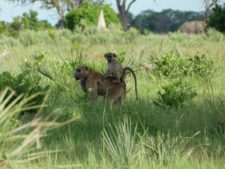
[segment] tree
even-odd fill
[[[38,20],[37,15],[38,17],[38,13],[32,10],[28,12],[30,13],[23,13],[23,15],[22,16],[18,16],[14,18],[13,17],[13,22],[9,25],[10,27],[10,31],[15,32],[15,31],[17,32],[21,30],[27,29],[34,30],[42,30],[52,28],[51,24],[44,20]]]
[[[208,17],[209,13],[214,6],[221,1],[219,0],[203,0],[204,8],[205,8],[205,12],[204,17],[206,22],[208,22]]]
[[[225,33],[225,21],[224,23],[225,19],[225,4],[223,5],[217,5],[212,9],[212,13],[209,15],[208,24],[211,27],[213,27],[219,31]]]
[[[83,4],[84,0],[10,0],[8,1],[17,2],[23,5],[25,4],[25,5],[29,3],[41,2],[43,8],[52,9],[52,8],[56,9],[57,13],[59,16],[59,23],[62,24],[64,23],[65,15],[66,12],[72,10],[73,8],[77,8],[81,6]]]
[[[65,19],[65,27],[71,30],[73,30],[77,28],[80,28],[85,29],[87,25],[96,25],[98,20],[98,16],[99,16],[101,10],[105,11],[104,12],[105,20],[107,25],[109,25],[111,23],[118,24],[120,23],[118,18],[116,14],[112,8],[110,6],[106,5],[90,5],[89,3],[85,3],[79,8],[75,8],[66,14]]]
[[[129,30],[128,29],[129,23],[128,24],[129,20],[129,12],[130,8],[132,5],[136,0],[131,0],[129,3],[127,1],[129,0],[116,0],[116,2],[119,14],[118,13],[119,17],[119,18],[122,24],[125,31]],[[126,4],[128,3],[128,5]]]
[[[156,12],[151,10],[147,10],[142,12],[133,19],[131,23],[131,26],[133,26],[137,28],[143,33],[146,31],[144,30],[149,30],[154,32],[161,33],[173,32],[177,30],[183,23],[187,21],[198,20],[203,20],[203,16],[201,13],[189,11],[183,11],[168,9],[166,9],[160,12]]]

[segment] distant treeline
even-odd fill
[[[182,24],[187,21],[198,20],[204,20],[204,16],[203,12],[183,11],[167,9],[160,12],[156,12],[151,10],[147,10],[142,12],[136,16],[133,16],[130,12],[129,17],[129,27],[134,27],[138,29],[141,33],[145,33],[150,31],[157,33],[165,33],[177,31]],[[55,29],[52,25],[46,21],[37,19],[38,12],[33,11],[29,11],[29,13],[25,13],[21,16],[18,16],[13,19],[12,23],[0,22],[0,34],[5,32],[9,32],[11,34],[27,29],[32,30],[36,30]],[[82,26],[82,28],[92,25],[96,25],[96,19],[90,19],[92,15],[98,18],[99,8],[94,7],[90,8],[81,8],[73,10],[66,15],[65,20],[64,26],[69,29],[74,30],[76,26]],[[119,24],[119,21],[115,13],[111,14],[115,11],[108,9],[110,7],[106,7],[110,12],[105,12],[105,19],[107,22],[107,24],[115,24],[115,23]],[[82,18],[81,16],[84,13],[85,14]],[[92,10],[87,12],[87,9]],[[80,18],[79,20],[80,16],[82,20]]]
[[[204,18],[204,14],[203,12],[183,11],[168,9],[167,9],[160,12],[149,10],[144,11],[137,15],[138,16],[133,17],[130,14],[130,26],[139,29],[143,34],[146,30],[158,33],[165,33],[177,31],[177,30],[183,23],[187,21],[198,20],[203,20]]]

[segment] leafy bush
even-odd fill
[[[222,6],[221,6],[217,4],[212,10],[212,12],[209,16],[209,20],[208,22],[209,26],[213,27],[219,31],[225,33],[225,21],[224,23],[225,17],[225,4]]]
[[[170,78],[183,77],[190,77],[194,76],[196,77],[200,77],[204,79],[207,79],[211,77],[215,70],[214,67],[214,62],[206,57],[204,54],[200,55],[201,54],[196,54],[195,56],[191,57],[190,56],[186,57],[181,57],[178,53],[172,52],[168,52],[170,53],[167,53],[161,57],[152,57],[152,60],[155,67],[155,73],[157,76]]]
[[[42,87],[40,84],[40,76],[36,75],[32,73],[28,70],[25,70],[15,76],[8,72],[4,72],[0,74],[0,91],[1,91],[8,87],[15,91],[15,94],[11,101],[14,101],[19,95],[24,94],[27,96],[29,96],[33,95],[37,93],[41,93],[31,101],[30,104],[41,105],[44,99],[46,93],[49,87],[47,86]]]
[[[215,69],[213,60],[209,59],[203,54],[204,55],[196,55],[193,57],[188,58],[189,63],[190,67],[190,74],[192,75],[196,75],[204,79],[210,80],[211,79],[213,74],[215,73]]]
[[[163,105],[167,105],[171,107],[177,107],[197,96],[197,91],[190,82],[196,78],[200,78],[204,80],[210,81],[213,76],[212,76],[215,71],[214,66],[214,62],[206,57],[205,55],[201,55],[197,54],[193,57],[182,57],[177,53],[171,52],[159,57],[153,58],[153,63],[155,68],[154,72],[156,76],[162,78],[164,83],[161,88],[157,93],[158,97],[154,102],[158,105],[162,106]]]
[[[196,96],[197,96],[197,93],[193,87],[188,83],[183,80],[179,79],[171,82],[165,85],[163,85],[162,89],[158,91],[158,97],[155,102],[158,105],[164,104],[169,106],[172,107],[177,107],[181,105],[185,102],[189,100],[190,100]]]
[[[3,32],[7,32],[8,28],[8,26],[5,22],[1,21],[0,24],[0,34],[5,33]]]
[[[116,14],[110,6],[106,5],[102,6],[96,5],[91,5],[87,3],[86,3],[79,8],[76,8],[67,13],[67,14],[65,17],[65,27],[71,29],[69,30],[73,30],[76,28],[80,27],[83,29],[88,25],[96,25],[97,23],[101,8],[104,12],[104,13],[106,24],[115,23],[113,24],[118,24],[119,22],[119,20]]]

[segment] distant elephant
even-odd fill
[[[189,34],[196,34],[203,33],[206,27],[206,23],[203,21],[188,21],[190,22],[186,22],[181,25],[179,29],[181,32]]]

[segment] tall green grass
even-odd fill
[[[178,33],[173,33],[166,35],[151,34],[147,35],[141,35],[135,30],[125,33],[114,28],[101,32],[91,28],[80,33],[64,30],[52,30],[41,32],[26,31],[19,33],[17,37],[1,37],[0,41],[2,45],[0,49],[1,53],[6,44],[8,53],[4,58],[0,58],[0,72],[7,71],[15,75],[24,70],[24,66],[41,77],[40,84],[44,86],[49,86],[50,90],[46,105],[42,110],[41,117],[56,124],[55,119],[63,123],[73,118],[77,120],[46,132],[49,125],[40,126],[42,122],[37,119],[33,121],[22,121],[17,114],[26,107],[27,98],[21,99],[20,104],[15,104],[9,108],[4,106],[8,97],[1,95],[2,99],[0,113],[4,118],[0,118],[1,131],[0,140],[0,167],[11,168],[88,168],[104,169],[109,168],[160,169],[164,168],[168,169],[181,168],[188,169],[197,168],[224,168],[225,146],[225,97],[224,88],[225,82],[224,35],[212,30],[207,33],[195,36]],[[132,67],[136,71],[140,98],[139,102],[135,101],[132,77],[128,75],[126,79],[128,91],[124,104],[120,106],[107,104],[102,97],[95,104],[86,102],[78,82],[73,79],[73,72],[75,67],[81,64],[86,64],[103,73],[106,69],[106,62],[103,57],[104,52],[113,51],[124,57],[123,65]],[[215,65],[215,73],[210,81],[204,79],[190,77],[189,81],[197,92],[197,96],[176,107],[160,106],[153,103],[158,96],[158,92],[167,83],[171,83],[170,78],[156,76],[156,68],[151,58],[160,59],[171,51],[178,55],[180,61],[191,58],[197,55],[206,55]],[[20,129],[20,126],[34,126],[9,135],[12,131]],[[178,69],[175,69],[177,73],[174,78],[180,73]],[[29,141],[26,147],[22,146]],[[12,152],[17,155],[12,156]]]

